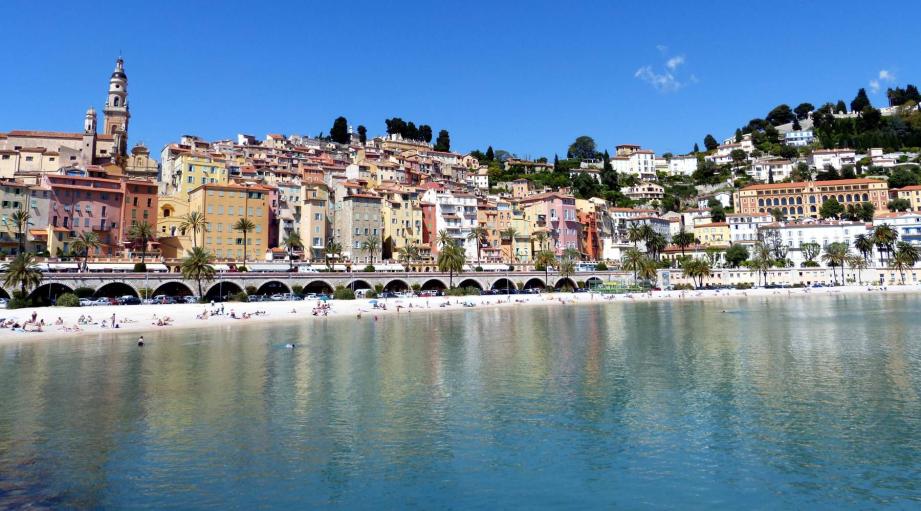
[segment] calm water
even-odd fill
[[[826,297],[696,303],[630,304],[406,315],[385,321],[312,319],[293,326],[256,326],[147,336],[148,345],[139,350],[130,336],[0,346],[0,508],[332,508],[367,509],[623,507],[630,508],[915,508],[921,505],[921,298],[894,296]],[[282,348],[287,341],[301,344],[295,351]]]

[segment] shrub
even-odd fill
[[[297,295],[303,295],[304,287],[298,284],[294,284],[293,286],[292,284],[292,293],[296,294]]]
[[[77,287],[72,293],[79,298],[87,298],[92,297],[94,293],[94,289],[87,287]]]
[[[79,301],[80,299],[76,294],[72,293],[65,293],[57,297],[56,305],[60,307],[79,307],[80,305]]]
[[[568,285],[565,285],[560,288],[560,292],[571,293],[575,290],[570,286]]]
[[[368,290],[365,294],[365,298],[371,299],[376,298],[377,298],[378,294],[374,291],[372,290]]]
[[[421,290],[421,285],[417,283],[416,284],[412,284],[411,287],[412,290],[417,293]]]
[[[483,267],[479,265],[474,268],[474,271],[481,272],[483,271]]]
[[[248,268],[246,266],[242,265],[237,267],[237,271],[240,272],[247,272],[248,270]]]
[[[445,295],[448,296],[465,296],[467,291],[463,288],[452,288],[445,291]]]
[[[381,294],[383,291],[385,286],[382,284],[375,284],[374,286],[374,290],[376,294]]]
[[[256,287],[252,285],[249,285],[245,287],[245,291],[247,295],[254,295],[258,292]]]
[[[148,288],[140,288],[138,291],[141,299],[146,299],[150,298],[153,294],[154,289]]]
[[[599,262],[598,264],[597,262],[596,269],[598,271],[608,271],[608,266],[603,262]]]
[[[333,294],[333,298],[339,300],[354,300],[355,298],[354,292],[350,289],[343,286],[337,286]]]
[[[136,272],[146,272],[147,270],[146,263],[142,263],[138,262],[140,263],[135,263],[133,271]]]
[[[247,294],[244,292],[238,292],[240,293],[235,293],[229,296],[229,301],[238,302],[246,302],[247,300]]]
[[[807,268],[815,268],[820,267],[819,263],[815,261],[811,260],[803,262],[801,266]]]
[[[690,284],[677,284],[673,286],[674,291],[675,290],[693,290],[694,286]]]
[[[752,283],[740,283],[735,285],[735,289],[744,290],[748,289],[752,289],[753,285]]]
[[[375,268],[373,265],[369,264],[370,265],[365,266],[363,270],[365,272],[375,272]]]
[[[585,288],[586,286],[586,282],[581,280],[580,280],[576,282],[577,287],[580,288]]]

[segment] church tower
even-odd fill
[[[96,110],[90,106],[86,112],[84,120],[84,129],[82,139],[83,143],[81,148],[80,155],[81,164],[85,167],[89,165],[93,164],[96,150],[97,124]]]
[[[116,155],[123,156],[127,155],[127,146],[128,124],[130,116],[127,98],[127,77],[124,71],[124,60],[119,56],[109,82],[108,96],[104,110],[104,134],[113,135],[116,142]]]

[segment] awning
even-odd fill
[[[376,271],[387,271],[394,272],[405,271],[405,267],[401,264],[375,264],[374,267]]]
[[[290,266],[286,264],[285,265],[271,264],[247,264],[247,271],[264,272],[286,272],[290,270]]]
[[[54,262],[50,263],[47,263],[47,269],[53,271],[78,270],[78,264],[69,262],[65,263],[61,262]]]

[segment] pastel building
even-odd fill
[[[567,249],[580,250],[582,226],[578,219],[575,197],[557,192],[547,192],[527,197],[519,202],[519,203],[533,223],[533,232],[542,231],[548,233],[549,247],[557,256],[562,255],[563,251]]]
[[[206,224],[205,232],[198,234],[204,239],[199,245],[214,254],[217,259],[253,260],[262,258],[269,247],[269,188],[261,185],[230,184],[205,184],[194,189],[189,195],[189,211],[200,211],[204,213]],[[235,229],[234,225],[242,218],[250,219],[256,227],[246,234],[246,242],[244,246],[243,232]]]
[[[113,255],[119,251],[123,235],[122,208],[124,204],[124,192],[121,181],[107,178],[97,172],[79,173],[75,171],[72,175],[44,174],[41,187],[49,189],[49,222],[52,227],[67,229],[66,234],[61,237],[62,251],[67,252],[73,239],[83,232],[92,231],[98,235],[101,245],[91,255]]]

